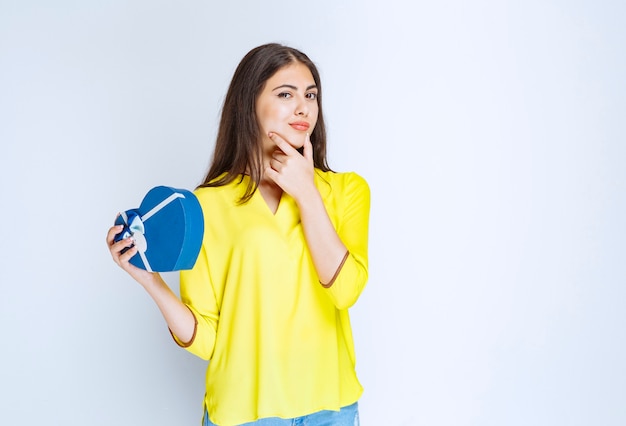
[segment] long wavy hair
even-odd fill
[[[244,203],[250,200],[262,179],[263,169],[260,128],[256,113],[256,101],[266,82],[270,78],[280,69],[294,63],[301,63],[309,69],[317,87],[318,119],[310,138],[312,144],[314,166],[323,171],[332,171],[327,163],[326,132],[322,108],[322,89],[319,73],[314,63],[303,53],[297,49],[274,43],[269,43],[255,48],[246,54],[236,69],[225,97],[211,165],[200,187],[215,187],[225,185],[238,178],[242,179],[245,174],[251,175],[248,185],[239,202]]]

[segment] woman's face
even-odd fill
[[[307,133],[311,134],[316,124],[318,115],[317,88],[310,70],[303,63],[295,62],[280,69],[271,77],[267,80],[256,101],[256,114],[261,133],[263,150],[266,157],[271,155],[276,149],[276,144],[267,136],[270,131],[280,136],[296,149],[302,147]]]

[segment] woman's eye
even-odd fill
[[[291,97],[291,94],[287,92],[283,92],[278,94],[278,97],[281,98],[287,99]]]
[[[312,93],[307,93],[306,96],[308,99],[315,100],[317,99],[317,93],[316,93],[310,92]]]

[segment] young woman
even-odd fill
[[[137,250],[121,251],[132,244],[132,238],[116,243],[112,240],[122,227],[111,227],[106,238],[114,261],[144,287],[160,309],[177,344],[209,362],[206,381],[204,425],[358,425],[357,401],[363,392],[355,371],[355,355],[348,310],[360,296],[368,277],[367,249],[370,196],[367,182],[355,173],[335,173],[327,166],[326,137],[321,103],[322,93],[319,73],[310,59],[298,50],[278,44],[268,44],[252,49],[237,66],[225,99],[213,159],[204,183],[195,191],[204,211],[205,227],[202,249],[193,269],[180,272],[180,301],[158,274],[146,272],[128,263]]]

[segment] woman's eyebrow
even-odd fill
[[[273,89],[272,90],[272,91],[283,88],[288,88],[294,90],[298,90],[298,88],[296,86],[288,84],[284,84],[278,86]],[[306,91],[317,88],[316,84],[314,84],[307,86],[308,87],[304,90]]]

